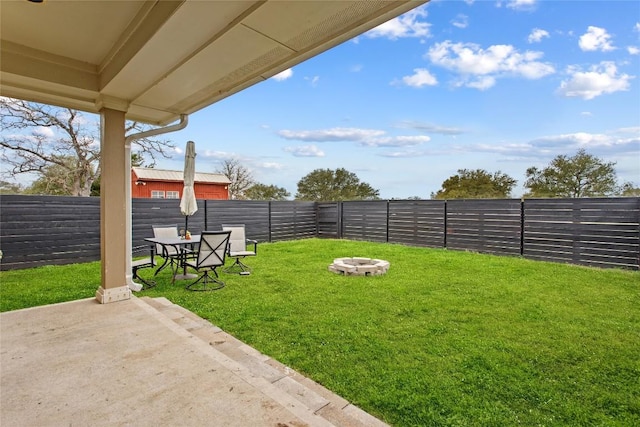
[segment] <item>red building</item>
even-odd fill
[[[183,171],[175,171],[147,168],[133,167],[131,173],[131,184],[132,188],[131,193],[132,198],[154,198],[177,199],[181,199],[184,184],[183,181]],[[195,177],[194,188],[196,199],[208,199],[229,200],[229,195],[228,188],[230,181],[225,175],[216,173],[200,173],[196,172]]]

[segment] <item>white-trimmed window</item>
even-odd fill
[[[152,190],[151,193],[151,198],[162,199],[166,198],[165,197],[165,193],[164,191],[156,190]]]
[[[167,190],[165,199],[178,199],[180,198],[179,193],[178,191],[168,191]]]

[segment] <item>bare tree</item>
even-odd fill
[[[255,184],[255,182],[249,169],[240,164],[238,159],[233,158],[222,161],[220,168],[216,171],[226,176],[231,182],[229,186],[229,195],[230,199],[242,200],[246,198],[245,191]]]
[[[2,173],[12,178],[19,174],[34,173],[42,177],[51,172],[52,165],[66,176],[63,190],[65,194],[79,196],[90,196],[92,183],[100,177],[100,145],[98,120],[90,121],[87,116],[77,110],[62,108],[20,100],[2,97],[0,101],[0,123],[2,127],[2,134],[0,138],[0,158],[8,167]],[[169,141],[155,140],[146,138],[135,141],[139,156],[151,156],[151,167],[155,164],[156,156],[169,157],[168,150],[174,147]],[[149,127],[135,122],[126,122],[126,133],[139,132]]]

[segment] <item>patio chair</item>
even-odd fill
[[[228,250],[228,256],[235,259],[234,263],[230,266],[224,269],[225,272],[230,273],[238,273],[241,275],[248,275],[251,273],[252,269],[241,261],[244,258],[257,255],[257,246],[258,242],[255,240],[247,239],[246,237],[244,224],[222,224],[223,230],[231,232]]]
[[[142,245],[144,246],[137,246],[132,249],[132,256],[135,258],[140,254],[145,251],[150,251],[150,256],[148,257],[137,259],[133,259],[131,264],[132,270],[132,276],[134,281],[137,280],[143,284],[143,290],[145,290],[153,287],[156,285],[155,281],[143,278],[138,274],[138,270],[146,268],[152,268],[156,266],[155,257],[155,252],[153,246]]]
[[[156,271],[156,275],[168,265],[171,267],[174,272],[179,266],[179,261],[180,255],[175,247],[156,244],[155,253],[159,255],[165,260],[162,266]],[[171,224],[169,225],[152,225],[154,237],[178,237],[178,224]]]
[[[186,265],[194,269],[199,273],[203,273],[197,280],[186,286],[186,289],[194,291],[210,291],[220,289],[225,286],[225,283],[219,279],[216,268],[224,265],[230,235],[230,231],[203,231],[198,249],[196,258],[185,262]],[[212,271],[215,277],[210,276]]]

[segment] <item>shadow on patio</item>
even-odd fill
[[[55,425],[218,426],[381,426],[385,424],[316,383],[262,354],[188,311],[163,298],[133,298],[129,300],[102,305],[92,298],[59,304],[1,313],[1,422],[2,427]]]

